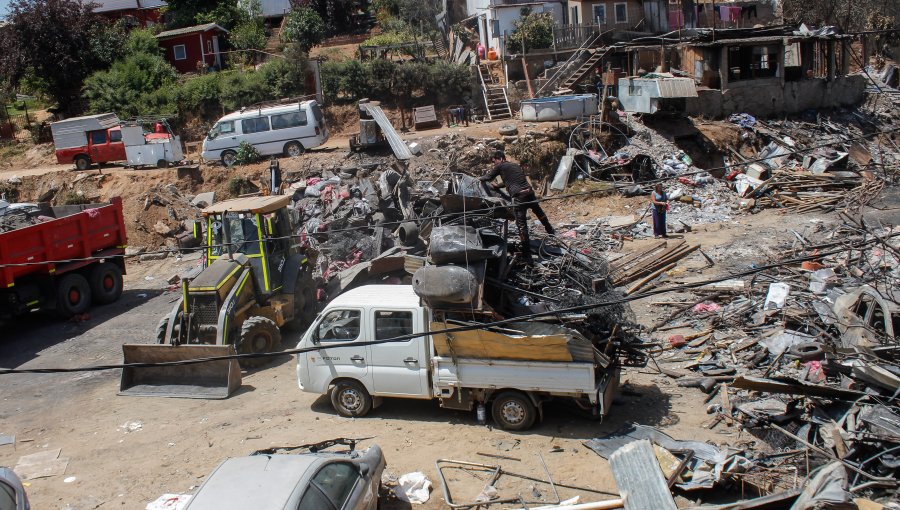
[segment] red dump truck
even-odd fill
[[[123,257],[127,241],[121,198],[116,197],[108,203],[51,207],[46,207],[20,222],[24,226],[0,233],[0,317],[5,318],[41,309],[54,309],[65,318],[84,313],[93,304],[106,304],[117,300],[122,293],[125,268]]]

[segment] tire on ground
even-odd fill
[[[493,401],[491,406],[491,410],[494,421],[501,428],[505,430],[521,431],[529,429],[535,422],[538,412],[528,396],[516,391],[507,391],[499,394]]]
[[[281,343],[281,333],[275,322],[265,317],[255,316],[247,319],[242,325],[240,334],[238,352],[242,354],[273,352],[279,348]],[[266,357],[241,359],[240,364],[245,367],[256,367],[270,362],[272,358]]]
[[[57,296],[56,309],[58,314],[65,318],[69,318],[75,315],[85,313],[91,305],[91,288],[86,278],[80,274],[76,273],[69,273],[62,276],[57,283]]]
[[[367,415],[372,408],[373,400],[365,388],[358,381],[344,380],[336,383],[332,389],[330,396],[333,408],[342,416],[349,417],[361,417]]]
[[[121,268],[116,263],[107,262],[100,264],[96,264],[90,272],[89,281],[91,289],[93,303],[102,305],[111,303],[119,299],[123,290],[123,280]]]

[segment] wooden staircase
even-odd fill
[[[433,46],[435,51],[439,57],[445,59],[449,59],[450,53],[446,42],[442,36],[434,36],[432,39]]]
[[[488,120],[495,120],[512,118],[512,114],[505,88],[506,87],[496,81],[487,64],[480,64],[477,66],[482,88]]]
[[[580,82],[592,72],[609,50],[609,48],[605,48],[590,49],[591,54],[585,62],[579,67],[566,79],[562,83],[562,88],[573,90],[575,89],[572,88]]]

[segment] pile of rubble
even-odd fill
[[[681,306],[653,328],[663,349],[653,354],[652,366],[684,387],[697,387],[707,394],[708,429],[727,425],[757,437],[728,455],[741,455],[740,470],[728,469],[729,478],[756,489],[762,494],[798,492],[797,478],[808,477],[817,466],[836,464],[828,469],[841,473],[838,492],[844,502],[856,497],[883,498],[885,488],[896,490],[900,455],[900,413],[896,410],[900,391],[900,296],[896,292],[900,269],[900,231],[848,220],[844,225],[822,234],[816,243],[800,236],[801,248],[788,255],[799,263],[770,265],[750,278],[725,281],[698,289],[687,306]]]

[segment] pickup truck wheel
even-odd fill
[[[94,304],[109,304],[119,299],[123,290],[123,281],[122,272],[119,266],[114,263],[103,263],[95,266],[91,271],[89,280]]]
[[[81,155],[74,158],[74,163],[77,170],[83,171],[89,168],[91,164],[90,160],[87,156]]]
[[[536,408],[527,396],[517,392],[503,392],[493,402],[491,407],[494,420],[501,429],[519,431],[528,429],[534,424],[537,414]]]
[[[292,141],[285,144],[283,152],[286,157],[297,157],[303,154],[305,150],[303,146],[299,142],[295,141]]]
[[[361,417],[367,415],[371,409],[373,402],[371,397],[363,386],[359,383],[355,381],[341,381],[336,383],[330,394],[331,401],[334,409],[341,415],[347,417]]]
[[[241,329],[238,352],[242,354],[261,353],[271,352],[275,350],[280,346],[281,340],[281,334],[275,322],[265,317],[256,316],[248,318],[243,324]],[[240,364],[245,367],[254,367],[262,365],[272,360],[268,357],[241,359]]]
[[[87,311],[91,302],[91,291],[89,283],[82,275],[75,273],[70,273],[63,276],[59,281],[57,285],[57,303],[56,310],[63,318],[69,318],[75,315],[81,314]]]
[[[233,151],[229,150],[225,151],[221,154],[221,161],[224,166],[229,167],[233,166],[237,160],[237,154]]]

